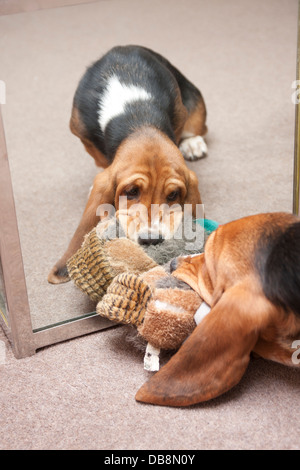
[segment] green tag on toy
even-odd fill
[[[209,235],[211,233],[218,228],[219,224],[215,221],[210,219],[196,219],[196,223],[201,225]]]

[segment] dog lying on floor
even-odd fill
[[[66,252],[52,269],[47,280],[52,283],[61,283],[69,280],[66,267],[66,262],[82,244],[84,236],[96,226],[99,220],[99,207],[114,206],[118,217],[120,198],[126,198],[128,208],[134,204],[140,204],[147,208],[149,215],[151,205],[177,205],[191,204],[194,217],[196,214],[196,207],[201,201],[197,178],[194,172],[188,169],[184,160],[195,160],[206,155],[207,147],[202,137],[206,132],[206,107],[200,91],[163,57],[148,49],[138,46],[125,46],[114,48],[87,69],[75,93],[70,124],[71,131],[80,138],[86,150],[104,170],[96,176],[83,216]],[[142,244],[146,244],[169,237],[168,228],[161,224],[157,214],[157,220],[152,220],[150,214],[145,221],[140,221],[138,228],[134,233],[127,233],[128,237]]]
[[[226,392],[239,382],[247,367],[252,351],[262,357],[291,366],[300,367],[295,348],[300,347],[300,218],[287,213],[268,213],[243,218],[221,226],[209,236],[204,254],[177,258],[170,263],[174,276],[188,284],[211,306],[211,310],[202,320],[190,336],[167,364],[146,383],[141,388],[135,397],[138,401],[160,405],[186,406],[209,400]]]

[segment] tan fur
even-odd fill
[[[175,102],[175,117],[174,132],[176,137],[176,141],[177,145],[178,145],[181,139],[182,134],[184,127],[186,123],[189,118],[187,110],[183,104],[182,101],[181,94],[179,88],[178,89],[178,93],[177,98]]]
[[[151,300],[147,307],[147,314],[142,325],[139,328],[139,333],[155,347],[165,349],[177,349],[179,344],[181,344],[195,328],[194,315],[202,301],[198,295],[194,291],[179,289],[162,289],[155,289],[155,299]],[[161,301],[161,306],[158,306],[157,301]]]
[[[207,113],[206,112],[206,108],[203,100],[201,99],[197,104],[194,110],[190,114],[184,125],[182,133],[184,135],[198,135],[202,136],[207,133],[206,118]]]
[[[187,283],[211,305],[212,310],[200,323],[192,334],[170,361],[148,382],[136,394],[136,400],[160,405],[185,406],[208,400],[222,394],[239,382],[247,367],[252,351],[267,359],[278,361],[290,366],[296,366],[292,361],[293,350],[292,345],[294,340],[300,339],[300,318],[291,312],[283,312],[281,308],[274,305],[266,298],[262,289],[260,278],[254,267],[255,250],[260,236],[273,221],[286,227],[296,220],[291,214],[264,214],[244,218],[219,227],[209,238],[203,255],[179,259],[178,267],[173,274]]]
[[[195,215],[196,204],[201,204],[201,199],[198,187],[198,181],[194,172],[188,169],[181,153],[175,144],[171,142],[169,138],[154,128],[143,128],[133,134],[121,144],[111,165],[96,176],[83,216],[66,252],[52,269],[47,280],[52,283],[59,283],[69,281],[67,275],[61,274],[67,261],[77,250],[81,245],[84,237],[100,220],[98,208],[105,204],[113,205],[118,212],[119,208],[119,197],[125,195],[127,191],[134,186],[139,188],[139,198],[128,201],[128,208],[134,204],[140,203],[147,208],[149,214],[151,214],[151,204],[166,204],[166,198],[173,190],[180,189],[182,195],[171,204],[191,204]]]
[[[84,125],[80,117],[79,112],[76,107],[73,107],[70,122],[70,129],[73,134],[79,137],[84,146],[86,151],[94,158],[96,165],[103,168],[107,168],[109,166],[109,162],[105,156],[100,150],[96,148],[92,142],[86,137],[86,130]]]
[[[123,239],[115,239],[108,241],[106,247],[109,260],[116,273],[122,273],[128,271],[139,274],[139,273],[147,271],[156,266],[157,266],[157,263],[145,253],[141,253],[140,246],[137,245],[130,240],[122,238]]]

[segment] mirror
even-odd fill
[[[78,221],[95,171],[90,159],[78,149],[74,152],[71,144],[69,148],[63,142],[68,140],[67,112],[69,105],[67,98],[63,108],[59,104],[65,91],[57,89],[55,76],[49,77],[49,70],[44,70],[50,81],[42,75],[42,67],[27,69],[26,59],[22,68],[21,63],[18,71],[23,78],[21,87],[19,80],[6,80],[8,87],[6,104],[2,108],[17,217],[32,324],[33,330],[77,317],[94,310],[94,304],[71,283],[53,287],[46,281],[50,265],[55,262],[58,254],[62,252]],[[47,106],[41,105],[46,94],[49,98]],[[64,107],[66,111],[61,116],[60,112]],[[70,192],[71,185],[74,191]]]
[[[197,32],[200,13],[180,3],[174,6],[174,23],[169,25],[169,39],[165,40],[165,17],[168,13],[167,5],[144,5],[144,9],[137,11],[137,21],[130,22],[126,4],[118,3],[119,12],[116,17],[114,2],[99,2],[60,9],[46,10],[0,17],[0,78],[6,85],[6,100],[2,110],[14,195],[33,331],[37,331],[51,325],[82,317],[94,311],[95,305],[71,283],[54,286],[47,283],[47,276],[52,266],[64,252],[83,212],[89,189],[98,170],[78,139],[72,135],[68,128],[74,92],[86,67],[115,44],[140,43],[160,52],[183,71],[201,90],[207,105],[209,132],[207,136],[209,155],[205,160],[188,164],[198,175],[207,217],[222,223],[249,214],[269,211],[292,210],[293,187],[294,109],[291,85],[295,78],[297,18],[297,2],[279,3],[267,2],[256,11],[254,5],[238,1],[229,3],[215,1],[206,3],[207,15],[198,40]],[[180,4],[189,16],[182,35],[180,11]],[[146,26],[140,27],[147,17]],[[123,22],[128,18],[130,26]]]

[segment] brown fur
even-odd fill
[[[104,154],[98,149],[94,145],[86,136],[86,130],[84,125],[80,117],[80,115],[76,107],[73,106],[70,122],[70,129],[73,134],[79,137],[84,146],[86,151],[94,158],[96,165],[103,168],[107,168],[109,164]]]
[[[151,300],[147,306],[147,315],[145,315],[144,321],[139,330],[140,334],[155,347],[165,349],[177,349],[179,344],[181,344],[195,328],[194,313],[198,308],[202,301],[198,295],[192,290],[157,288],[155,291],[155,299]],[[158,308],[156,301],[159,300],[163,304]],[[166,302],[166,307],[163,306]]]
[[[208,238],[204,253],[198,256],[179,259],[177,268],[173,274],[178,278],[191,286],[212,308],[211,312],[203,319],[189,338],[167,364],[148,382],[137,392],[136,400],[161,405],[186,406],[211,399],[225,392],[238,383],[246,370],[252,351],[265,358],[293,366],[292,357],[294,350],[291,346],[294,340],[300,339],[300,318],[291,311],[287,312],[269,301],[263,291],[259,274],[255,268],[255,255],[260,237],[273,222],[284,227],[299,219],[289,214],[264,214],[244,218],[222,226]]]
[[[61,283],[69,280],[65,268],[66,262],[77,250],[81,246],[84,237],[92,228],[96,226],[100,219],[97,209],[100,205],[109,204],[114,206],[117,212],[119,208],[119,196],[125,195],[127,190],[134,186],[139,188],[140,192],[138,199],[128,200],[128,208],[133,204],[142,203],[148,210],[149,215],[151,211],[151,204],[165,204],[167,195],[178,188],[182,191],[180,197],[171,204],[191,204],[195,215],[196,205],[201,203],[197,177],[193,171],[189,170],[179,149],[169,138],[155,128],[141,128],[122,142],[111,165],[96,176],[83,216],[66,252],[52,269],[47,280],[52,283]],[[76,112],[74,112],[71,128],[77,132],[82,133],[80,138],[84,141],[84,129],[79,122]],[[95,160],[99,161],[98,155],[94,154]]]
[[[206,134],[207,130],[206,121],[206,108],[203,100],[200,100],[197,104],[195,108],[190,114],[184,125],[182,135],[198,135],[202,136]]]

